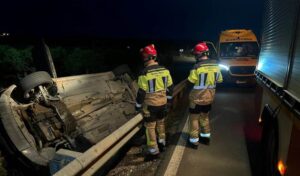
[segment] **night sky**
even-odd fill
[[[5,2],[1,2],[0,9],[1,21],[0,32],[7,32],[25,35],[60,36],[87,36],[107,38],[124,38],[147,39],[198,40],[215,40],[218,36],[221,30],[233,28],[246,28],[254,30],[255,34],[260,34],[263,4],[263,0],[205,0],[153,0],[149,1],[133,0],[127,1],[105,0],[74,0],[70,1],[56,0],[16,1],[12,0]]]

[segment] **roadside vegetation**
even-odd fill
[[[32,46],[30,46],[22,48],[17,48],[6,45],[0,45],[0,88],[5,87],[17,81],[19,77],[21,77],[25,75],[33,70],[32,65],[33,65],[32,50]]]

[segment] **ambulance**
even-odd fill
[[[255,77],[254,73],[257,65],[258,60],[259,46],[257,38],[254,33],[250,30],[244,29],[232,29],[226,30],[221,32],[219,39],[218,46],[218,53],[219,65],[222,71],[223,78],[225,83],[244,84],[251,84],[255,83]]]

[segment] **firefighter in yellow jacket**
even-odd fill
[[[215,93],[216,83],[222,82],[223,80],[220,70],[216,62],[208,58],[209,54],[209,49],[206,44],[203,42],[198,44],[194,47],[193,54],[195,55],[196,63],[190,72],[188,79],[188,87],[193,87],[189,95],[189,112],[190,134],[189,141],[193,147],[197,147],[199,144],[199,142],[209,145],[211,133],[210,129],[209,118],[209,114],[214,99]]]
[[[145,67],[141,74],[138,78],[138,83],[139,89],[137,94],[136,103],[136,110],[141,111],[144,117],[146,132],[147,143],[148,153],[151,155],[158,155],[159,151],[158,144],[165,147],[166,143],[166,138],[165,131],[164,118],[167,114],[167,103],[170,103],[172,99],[173,84],[172,79],[168,70],[162,66],[158,65],[156,60],[157,52],[154,45],[149,45],[140,50],[142,58],[144,62]],[[158,134],[158,143],[157,145],[157,141],[156,130]]]

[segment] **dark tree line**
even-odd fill
[[[109,71],[122,64],[128,64],[134,74],[138,74],[144,65],[140,59],[139,50],[143,45],[139,44],[129,47],[125,45],[121,44],[117,46],[109,44],[107,45],[82,46],[54,45],[50,45],[50,50],[58,76],[59,77],[83,74],[104,72]],[[0,87],[6,87],[17,82],[29,73],[39,70],[48,70],[44,67],[48,67],[46,59],[41,58],[42,54],[36,54],[36,51],[39,51],[39,47],[34,47],[35,45],[20,46],[16,47],[11,45],[0,45]],[[158,58],[161,64],[170,67],[172,63],[173,50],[164,46],[158,46]]]

